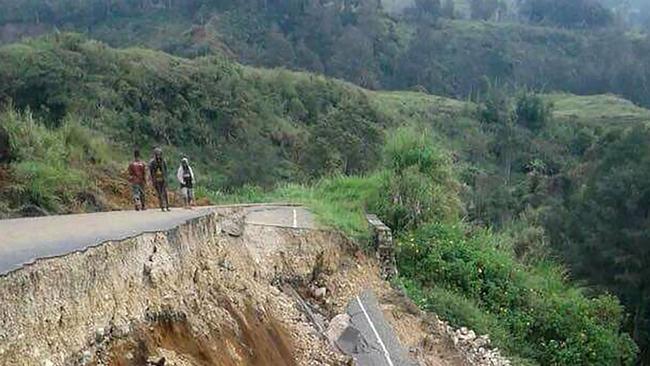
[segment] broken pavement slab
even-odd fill
[[[359,366],[416,366],[414,362],[410,360],[406,351],[401,345],[391,327],[385,319],[375,296],[370,290],[366,290],[351,301],[348,306],[347,311],[349,318],[349,325],[340,334],[335,344],[345,353],[354,358]]]

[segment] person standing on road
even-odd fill
[[[162,151],[159,147],[154,150],[154,156],[149,165],[151,179],[159,201],[160,207],[162,211],[170,211],[168,200],[166,176],[167,176],[167,165],[162,155]]]
[[[135,211],[146,210],[145,190],[146,180],[146,164],[140,158],[140,152],[137,148],[134,152],[134,161],[130,163],[128,168],[129,182],[131,184],[133,201],[135,206]]]
[[[177,178],[181,186],[181,190],[184,200],[184,207],[191,210],[194,197],[193,188],[196,182],[193,170],[189,164],[189,160],[186,158],[182,158],[181,163],[178,169],[177,174]]]

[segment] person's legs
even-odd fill
[[[159,202],[159,206],[162,211],[164,211],[166,207],[164,200],[165,193],[164,190],[164,183],[160,183],[156,182],[155,185],[156,194]]]
[[[193,188],[188,188],[188,207],[191,208],[194,200],[194,192]]]
[[[146,210],[146,198],[145,187],[142,185],[138,185],[140,196],[141,210]]]
[[[140,203],[141,205],[140,198],[141,200],[138,188],[138,185],[133,184],[131,185],[132,191],[132,198],[135,208],[135,209],[137,212],[140,208]]]
[[[144,188],[142,185],[134,184],[132,186],[132,190],[133,200],[135,208],[137,211],[146,209],[145,194]]]
[[[182,187],[181,189],[181,193],[183,197],[184,208],[187,208],[189,204],[188,191],[190,190],[186,187]]]
[[[161,193],[162,198],[164,202],[164,208],[168,211],[170,211],[169,207],[168,198],[167,187],[166,183],[163,182],[162,184]]]

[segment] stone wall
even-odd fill
[[[384,280],[389,280],[397,276],[398,274],[395,256],[395,246],[392,235],[391,229],[387,226],[375,215],[371,214],[366,216],[372,232],[373,238],[373,248],[376,252],[377,258],[381,266],[381,275]]]

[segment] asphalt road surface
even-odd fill
[[[6,274],[38,259],[60,256],[113,240],[120,240],[147,232],[166,231],[194,218],[205,216],[219,207],[205,207],[192,210],[173,209],[170,213],[152,209],[143,212],[125,211],[86,214],[0,220],[0,275]],[[243,205],[246,215],[246,222],[250,224],[307,228],[313,225],[312,215],[302,207],[278,205]]]
[[[402,346],[384,317],[382,312],[374,295],[369,289],[355,297],[348,305],[347,312],[350,317],[350,324],[337,341],[337,345],[347,354],[353,357],[359,366],[415,366],[415,363],[410,360],[406,351]]]
[[[271,205],[267,206],[258,206],[247,208],[246,220],[246,224],[284,227],[301,228],[306,229],[314,227],[314,221],[310,212],[303,208],[294,206],[284,206]]]

